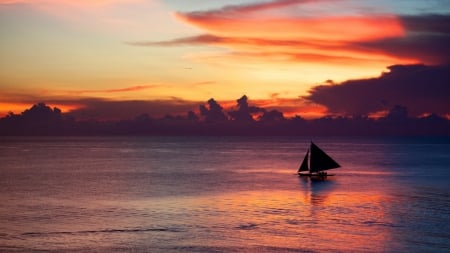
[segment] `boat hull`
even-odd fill
[[[334,176],[334,174],[328,174],[312,173],[299,173],[297,174],[301,177],[308,177],[312,180],[324,180],[328,177],[330,176]]]
[[[323,176],[315,173],[298,173],[299,176],[304,177],[302,176],[307,177],[318,177]],[[335,174],[327,174],[324,176],[335,176]]]

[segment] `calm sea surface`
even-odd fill
[[[315,138],[314,141],[341,164],[342,168],[332,171],[335,176],[321,182],[300,178],[295,174],[309,144],[310,139],[298,137],[83,137],[50,137],[4,138],[0,138],[0,251],[5,252],[442,252],[450,252],[450,138]]]

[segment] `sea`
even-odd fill
[[[0,137],[0,252],[252,252],[450,252],[450,137],[139,137]],[[296,173],[312,140],[343,167],[328,172],[334,175],[323,181],[299,177]]]

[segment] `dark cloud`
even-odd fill
[[[49,135],[79,135],[83,136],[90,135],[183,135],[233,135],[257,136],[280,135],[290,136],[299,135],[376,135],[434,135],[438,136],[449,135],[450,121],[445,118],[433,114],[420,118],[409,118],[408,108],[398,105],[391,108],[386,116],[376,120],[366,117],[325,117],[307,122],[299,117],[285,118],[283,112],[276,110],[264,111],[257,121],[241,120],[233,120],[227,116],[221,105],[211,98],[206,104],[201,106],[202,118],[198,117],[194,112],[189,111],[186,117],[180,116],[167,116],[158,119],[152,118],[146,113],[132,119],[111,121],[91,120],[77,120],[64,114],[57,108],[52,108],[42,103],[37,104],[19,114],[11,113],[0,119],[0,136],[9,135],[13,136],[30,135],[38,136]],[[245,96],[237,101],[239,110],[246,110],[240,108],[251,107]]]
[[[368,60],[360,55],[355,55],[351,56],[345,55],[337,55],[327,54],[323,52],[339,51],[348,49],[348,45],[329,45],[318,42],[310,42],[301,40],[289,39],[270,39],[256,38],[234,37],[220,36],[206,34],[196,36],[186,37],[165,41],[147,41],[127,42],[127,44],[135,46],[182,46],[209,45],[220,46],[233,49],[225,55],[230,56],[236,59],[255,58],[294,62],[312,62],[343,63],[360,64]],[[371,53],[377,50],[370,47],[383,47],[382,42],[378,45],[372,45],[368,44],[362,45],[351,45],[353,51],[363,53]],[[254,50],[254,48],[276,48],[268,51],[260,50]],[[302,52],[305,50],[318,50],[319,53],[314,53]],[[253,51],[248,49],[253,47]]]
[[[135,46],[175,46],[184,45],[207,44],[220,44],[225,43],[231,41],[231,39],[213,35],[205,34],[203,35],[193,36],[180,38],[172,40],[166,41],[145,41],[127,42],[126,44],[132,45]]]
[[[370,36],[364,40],[354,40],[342,38],[338,43],[323,43],[328,39],[322,38],[318,40],[299,39],[295,37],[282,37],[252,36],[240,33],[233,33],[231,29],[228,33],[209,34],[187,37],[166,41],[154,41],[131,42],[127,44],[138,46],[165,46],[198,45],[204,44],[224,47],[233,49],[229,55],[235,57],[245,57],[279,59],[302,62],[307,61],[343,62],[360,64],[367,61],[368,55],[387,55],[405,61],[417,61],[427,64],[445,64],[450,62],[450,19],[450,15],[414,15],[397,17],[404,30],[405,35],[397,34],[393,36]],[[234,17],[243,12],[252,11],[284,5],[296,4],[303,1],[275,1],[266,4],[228,7],[213,11],[178,14],[184,17],[201,20],[201,24],[206,18],[220,18],[226,14]],[[204,23],[206,27],[213,26],[210,30],[215,27],[220,30],[222,26],[220,22],[214,27],[215,21]],[[330,52],[343,52],[340,54],[330,54]],[[266,46],[273,50],[263,50]],[[251,48],[258,48],[262,50],[249,50]],[[357,54],[347,54],[353,51]],[[245,19],[239,22],[246,23]]]
[[[202,105],[200,105],[199,109],[201,114],[205,119],[208,122],[224,121],[228,120],[228,118],[225,113],[222,106],[218,103],[212,98],[207,101],[208,106]]]
[[[430,64],[446,64],[450,62],[450,32],[450,16],[440,15],[425,15],[423,16],[405,16],[401,17],[402,22],[406,30],[406,35],[402,37],[390,38],[379,40],[356,43],[354,45],[367,50],[376,50],[398,57],[414,59],[420,59],[422,62]]]
[[[246,4],[234,5],[229,5],[222,8],[216,10],[204,11],[197,11],[186,13],[176,13],[179,15],[184,15],[197,18],[198,19],[210,19],[211,16],[220,16],[218,17],[229,15],[231,14],[236,15],[247,15],[252,12],[268,10],[282,7],[286,7],[294,5],[310,2],[314,0],[276,0],[272,1]],[[314,1],[319,2],[318,0]]]
[[[265,122],[277,122],[285,120],[283,113],[277,110],[273,110],[269,111],[265,111],[263,114],[259,119],[260,121]]]
[[[171,114],[180,115],[197,107],[201,102],[183,100],[183,99],[176,98],[161,100],[148,100],[116,101],[93,98],[91,99],[83,99],[76,102],[81,105],[81,107],[68,113],[78,119],[95,119],[106,120],[129,119],[142,114],[149,114],[155,117],[161,117],[167,114]]]
[[[419,16],[402,16],[401,18],[404,25],[409,32],[419,32],[445,34],[450,34],[450,15],[421,15]]]
[[[318,12],[311,16],[304,13],[287,12],[279,8],[295,7],[301,9],[302,5],[310,3],[320,8],[322,3],[331,2],[327,0],[278,0],[232,5],[212,10],[176,13],[176,17],[183,22],[204,30],[207,34],[164,41],[144,41],[128,42],[127,44],[135,46],[163,46],[210,45],[228,48],[227,53],[222,53],[218,55],[240,61],[244,59],[262,59],[266,61],[303,62],[312,62],[359,65],[368,63],[368,59],[372,61],[392,62],[390,57],[369,45],[357,46],[355,42],[397,37],[403,35],[403,28],[399,18],[393,15],[360,15],[356,16],[322,15]],[[348,29],[349,25],[353,29]]]
[[[193,45],[198,45],[207,44],[211,45],[236,46],[266,46],[289,47],[310,47],[326,49],[338,49],[339,47],[327,45],[322,45],[315,42],[310,42],[302,40],[291,39],[277,39],[257,38],[237,37],[225,36],[221,36],[209,34],[203,34],[201,35],[184,37],[166,41],[144,41],[126,42],[126,44],[136,46],[170,46]]]
[[[250,106],[248,102],[248,97],[245,95],[235,101],[237,102],[237,110],[233,110],[229,112],[229,114],[233,120],[247,122],[254,121],[253,115],[257,115],[256,114],[265,112],[265,109],[258,107],[254,106]]]
[[[411,115],[415,116],[427,113],[450,114],[450,65],[438,66],[412,65],[396,65],[388,67],[390,71],[383,74],[377,78],[354,80],[347,81],[339,84],[329,85],[320,85],[315,87],[310,90],[310,94],[304,98],[312,102],[326,106],[330,112],[355,115],[367,114],[388,109],[396,105],[402,105],[407,107]]]
[[[404,37],[388,39],[370,42],[359,43],[358,46],[362,46],[368,49],[377,50],[381,51],[392,56],[404,58],[417,59],[425,63],[434,64],[445,64],[450,62],[450,39],[450,34],[446,35],[426,34],[415,34]]]

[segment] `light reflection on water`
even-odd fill
[[[297,177],[295,173],[310,139],[290,138],[92,138],[75,138],[7,139],[0,142],[0,157],[3,162],[0,168],[0,222],[0,251],[28,251],[39,250],[80,252],[91,251],[99,252],[124,251],[147,252],[277,252],[281,251],[292,252],[447,252],[450,248],[450,233],[445,224],[450,224],[450,191],[449,186],[450,142],[446,139],[412,139],[390,140],[343,138],[320,139],[316,142],[344,166],[332,173],[337,175],[322,182]]]

